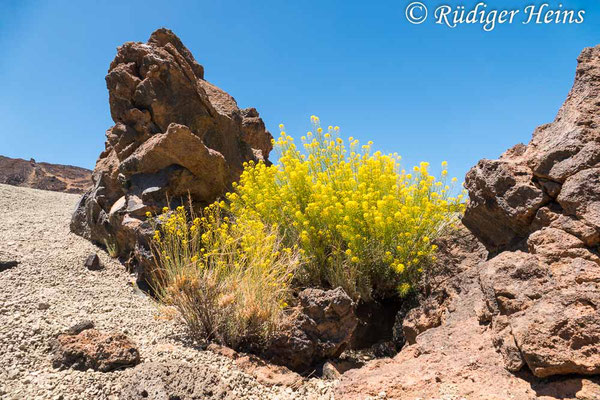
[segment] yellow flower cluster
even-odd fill
[[[305,265],[298,277],[306,280],[303,284],[319,286],[341,286],[355,298],[369,298],[375,295],[386,296],[396,289],[404,296],[434,257],[436,246],[431,243],[445,227],[453,223],[463,209],[462,194],[453,198],[450,186],[446,185],[447,165],[444,161],[439,180],[429,173],[429,163],[423,162],[408,172],[400,168],[400,157],[396,154],[384,154],[372,151],[372,141],[362,146],[351,136],[347,142],[339,136],[339,128],[331,126],[325,131],[321,128],[318,117],[312,116],[313,130],[302,137],[302,149],[297,148],[293,138],[286,133],[282,124],[281,135],[274,143],[280,153],[279,164],[269,166],[262,163],[248,163],[233,192],[227,195],[228,202],[227,209],[236,221],[258,221],[266,226],[276,227],[286,246],[298,245]]]
[[[298,265],[298,252],[296,248],[283,246],[276,230],[266,225],[258,219],[243,219],[232,221],[222,211],[223,203],[216,203],[203,210],[200,216],[190,215],[182,205],[173,210],[165,207],[162,214],[155,217],[147,215],[155,230],[152,245],[158,268],[154,272],[153,281],[158,298],[164,303],[176,307],[193,331],[208,339],[213,339],[234,347],[242,338],[263,337],[277,327],[281,313],[290,297],[290,284]]]

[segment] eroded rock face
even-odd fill
[[[536,228],[531,226],[537,211],[545,205],[561,205],[563,215],[574,216],[595,228],[600,227],[600,205],[598,198],[600,151],[600,47],[585,49],[579,57],[574,85],[554,121],[536,129],[528,146],[518,145],[501,156],[499,160],[482,160],[467,174],[465,184],[471,198],[462,222],[478,236],[490,250],[499,252],[524,239]],[[597,239],[592,245],[599,245]]]
[[[423,292],[418,300],[419,305],[405,312],[400,312],[396,318],[394,329],[394,339],[398,348],[402,347],[405,343],[414,344],[418,335],[429,329],[437,327],[444,323],[451,310],[450,305],[456,297],[460,296],[464,282],[459,278],[463,272],[476,267],[486,260],[488,253],[483,245],[463,226],[459,226],[458,228],[435,240],[438,250],[436,254],[437,260],[432,268],[435,272],[429,275],[429,281],[422,283]]]
[[[0,156],[0,183],[44,190],[56,191],[70,193],[83,193],[92,186],[91,171],[87,169],[68,165],[53,164],[42,162],[37,162],[33,159],[28,160],[16,159]]]
[[[466,185],[471,200],[463,221],[489,249],[499,254],[488,261],[481,270],[480,279],[490,317],[494,344],[503,357],[505,366],[509,371],[519,371],[525,366],[537,377],[571,374],[600,374],[600,351],[597,346],[600,336],[600,261],[597,253],[600,242],[600,108],[600,46],[584,50],[579,58],[574,86],[554,122],[538,128],[527,146],[520,145],[504,154],[499,160],[483,160],[467,174]]]
[[[112,119],[116,124],[106,132],[106,144],[93,173],[94,187],[83,196],[72,219],[70,230],[95,242],[115,246],[120,256],[127,258],[135,265],[144,265],[150,255],[147,241],[150,234],[149,226],[145,222],[145,212],[157,212],[171,200],[172,205],[187,201],[188,193],[195,205],[204,205],[213,201],[223,194],[239,176],[246,161],[266,160],[272,147],[271,137],[255,108],[240,109],[230,95],[204,80],[204,70],[174,33],[166,29],[159,29],[151,35],[147,43],[128,42],[119,48],[106,77]]]

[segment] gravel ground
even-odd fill
[[[117,330],[125,333],[138,344],[143,363],[154,361],[184,360],[213,370],[217,368],[220,374],[220,386],[225,387],[238,398],[272,399],[305,398],[332,398],[333,382],[312,378],[296,389],[264,386],[251,376],[239,370],[230,359],[214,353],[195,349],[184,345],[185,330],[179,322],[162,318],[153,302],[131,284],[135,280],[119,262],[109,257],[104,251],[85,240],[69,232],[69,220],[79,196],[70,194],[0,185],[0,261],[20,261],[18,266],[0,272],[0,399],[120,399],[121,383],[130,370],[103,373],[93,371],[57,370],[51,367],[49,347],[54,336],[84,319],[93,320],[99,330]],[[99,271],[88,271],[83,264],[89,253],[98,253],[105,269]]]

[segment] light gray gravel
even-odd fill
[[[93,319],[98,329],[123,331],[138,344],[143,362],[155,361],[182,360],[222,371],[222,383],[240,398],[268,399],[309,398],[331,398],[334,383],[317,379],[310,379],[299,388],[267,387],[258,383],[256,379],[240,371],[228,358],[209,352],[187,347],[178,339],[185,336],[184,327],[178,322],[163,318],[152,301],[136,289],[132,283],[134,279],[119,262],[109,257],[106,252],[77,236],[69,232],[69,219],[80,195],[76,195],[9,186],[0,184],[0,261],[18,260],[18,266],[0,272],[0,399],[120,399],[121,383],[128,370],[105,373],[91,371],[57,370],[52,368],[49,355],[49,345],[56,334],[85,319]],[[100,271],[89,271],[84,266],[85,257],[94,252],[98,253],[104,268]]]

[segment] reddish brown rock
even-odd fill
[[[488,318],[492,324],[494,344],[502,355],[507,370],[518,371],[525,365],[537,377],[573,374],[600,374],[600,353],[596,345],[600,337],[600,259],[596,253],[600,241],[600,46],[584,50],[579,58],[575,82],[568,97],[553,123],[537,128],[528,146],[518,146],[495,161],[484,160],[468,174],[466,184],[471,199],[463,222],[491,249],[501,253],[487,262],[481,271],[480,278],[488,309]],[[519,191],[530,196],[512,196]],[[526,251],[509,251],[516,247]],[[504,167],[492,168],[496,164]]]
[[[84,370],[91,369],[104,372],[136,365],[140,360],[139,352],[133,342],[124,335],[119,333],[104,333],[92,328],[84,330],[75,334],[62,334],[58,336],[54,351],[53,365],[55,368],[68,367],[80,370]]]
[[[502,332],[496,332],[495,343],[502,354],[507,368],[514,371],[520,369],[519,362],[529,368],[536,376],[543,377],[560,374],[596,374],[600,372],[600,351],[596,345],[600,337],[600,315],[597,311],[600,301],[600,269],[597,256],[583,248],[583,244],[573,237],[565,237],[566,233],[557,230],[543,229],[530,239],[530,247],[535,250],[534,254],[519,252],[504,252],[489,261],[481,273],[482,286],[487,296],[487,304],[494,315],[493,325],[502,325]]]
[[[524,156],[528,165],[536,177],[545,178],[551,181],[562,183],[569,177],[580,171],[593,167],[600,162],[599,126],[600,122],[600,104],[597,100],[600,96],[600,47],[584,49],[579,57],[574,84],[565,102],[552,123],[541,126],[536,130]]]
[[[260,358],[250,354],[239,353],[232,349],[227,347],[218,345],[213,343],[208,346],[207,350],[224,356],[232,360],[244,372],[254,377],[257,381],[266,386],[276,386],[297,387],[302,383],[303,379],[300,375],[290,370],[286,366],[274,365],[266,362]]]
[[[465,264],[452,272],[455,261],[442,255],[450,267],[438,269],[439,285],[427,285],[423,301],[404,318],[403,331],[408,343],[394,358],[371,361],[363,368],[351,370],[342,375],[337,397],[347,399],[383,398],[394,399],[420,398],[493,399],[588,399],[597,397],[600,371],[600,259],[597,253],[600,238],[600,46],[583,51],[580,57],[574,86],[554,122],[537,129],[529,145],[517,145],[495,160],[482,160],[466,176],[466,186],[470,198],[463,222],[491,252],[489,260]]]
[[[557,199],[557,201],[563,209],[566,215],[574,216],[591,226],[596,230],[600,229],[600,190],[597,189],[600,187],[600,168],[590,168],[579,172],[567,178]]]
[[[408,311],[404,317],[399,312],[394,330],[396,344],[400,347],[405,343],[414,344],[418,335],[427,330],[442,325],[450,311],[449,307],[455,297],[460,295],[462,282],[455,278],[468,269],[476,267],[486,260],[488,254],[483,245],[463,226],[459,226],[458,228],[435,240],[438,250],[436,254],[437,260],[434,265],[430,267],[431,273],[425,276],[426,281],[422,283],[422,289],[421,298],[418,306]]]
[[[271,339],[263,353],[266,358],[277,364],[283,365],[295,371],[303,373],[320,361],[338,357],[349,344],[358,321],[355,312],[355,305],[351,299],[340,287],[334,290],[306,289],[299,294],[299,304],[292,312],[283,330]]]
[[[221,196],[240,175],[244,162],[266,160],[271,149],[271,137],[255,109],[239,109],[232,96],[204,80],[204,69],[172,31],[160,29],[153,33],[147,43],[126,43],[119,48],[106,77],[112,119],[116,124],[106,132],[106,144],[93,172],[94,187],[84,195],[72,219],[71,230],[76,233],[102,245],[106,243],[116,248],[119,256],[129,259],[129,265],[136,266],[143,278],[144,267],[150,255],[148,244],[151,229],[145,221],[145,212],[157,212],[171,200],[171,206],[186,202],[189,193],[194,205],[206,205]]]
[[[2,156],[0,156],[0,183],[38,189],[64,192],[69,193],[83,193],[92,186],[91,171],[84,168],[72,166],[46,163],[33,160],[14,159]]]
[[[467,174],[465,183],[470,199],[463,222],[491,250],[497,252],[508,249],[522,241],[533,230],[540,229],[534,222],[534,217],[539,209],[555,200],[564,209],[561,213],[567,216],[573,216],[595,230],[600,229],[600,202],[597,188],[600,181],[599,165],[600,161],[600,65],[600,46],[585,49],[579,57],[574,85],[554,121],[537,128],[528,146],[518,145],[501,156],[499,160],[482,160]]]
[[[538,230],[547,227],[559,229],[568,233],[578,238],[585,243],[586,246],[590,247],[597,246],[600,242],[600,233],[597,229],[583,221],[573,216],[564,215],[560,206],[555,204],[550,207],[543,207],[538,210],[534,223],[532,226],[532,230]]]
[[[394,357],[370,361],[364,367],[347,371],[341,377],[335,398],[354,400],[377,398],[400,400],[417,398],[434,399],[504,400],[509,399],[529,400],[540,399],[548,400],[557,399],[571,400],[589,398],[597,391],[598,377],[588,379],[571,375],[550,379],[539,379],[529,371],[529,366],[539,376],[576,373],[595,374],[593,365],[596,361],[596,350],[591,343],[597,340],[596,323],[591,320],[591,308],[561,302],[571,298],[576,302],[583,297],[561,293],[546,266],[537,262],[536,256],[523,252],[504,252],[484,265],[477,263],[447,280],[446,284],[454,289],[454,294],[441,304],[445,316],[439,326],[433,326],[419,333],[412,344],[407,345]],[[590,270],[582,266],[569,265],[564,270],[573,270],[573,278],[587,276],[586,280],[595,279]],[[489,297],[490,287],[481,281],[491,282],[495,285],[491,291],[493,298]],[[555,301],[542,299],[553,295],[558,297]],[[493,315],[492,319],[482,318],[482,314]],[[562,306],[568,309],[566,314],[560,311]],[[555,332],[556,338],[547,332]]]
[[[544,191],[533,182],[533,172],[526,166],[522,155],[523,147],[518,147],[508,151],[498,160],[482,160],[466,174],[465,185],[469,191],[470,200],[462,222],[492,251],[501,248],[510,247],[527,235],[538,209],[549,202],[550,198]]]

